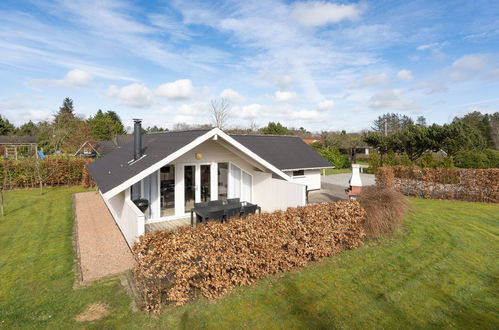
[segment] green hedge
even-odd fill
[[[91,186],[94,184],[88,173],[86,165],[93,160],[79,158],[55,157],[50,157],[43,160],[33,159],[11,160],[6,160],[0,161],[0,186],[6,189],[25,188],[31,188],[38,187],[41,181],[44,186],[73,185],[78,185]]]

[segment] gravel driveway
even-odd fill
[[[309,192],[309,203],[313,203],[328,202],[343,199],[347,199],[347,196],[344,190],[349,187],[349,181],[352,173],[344,173],[342,174],[336,174],[324,176],[321,176],[321,190],[318,190]],[[375,185],[375,180],[374,175],[370,174],[361,174],[361,180],[364,186]]]
[[[351,173],[344,173],[340,174],[335,174],[331,175],[321,176],[321,182],[336,185],[347,188],[349,185],[348,183],[350,179],[351,175]],[[372,174],[367,174],[361,173],[360,175],[363,186],[375,185],[375,176]]]

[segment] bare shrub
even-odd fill
[[[367,213],[364,225],[364,229],[368,238],[378,238],[391,235],[395,229],[402,225],[404,216],[408,210],[409,205],[407,199],[399,192],[392,188],[376,186],[370,186],[363,188],[358,200]]]
[[[234,219],[227,223],[210,223],[193,228],[185,227],[174,232],[160,231],[144,235],[133,248],[137,263],[134,269],[134,276],[137,287],[143,295],[146,308],[158,312],[162,303],[172,303],[180,305],[200,295],[210,299],[214,299],[226,293],[236,286],[249,284],[260,278],[279,272],[302,266],[308,262],[332,255],[346,249],[351,249],[361,245],[365,236],[362,225],[366,213],[357,201],[340,201],[333,203],[315,204],[276,212],[251,215],[244,219]]]

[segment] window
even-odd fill
[[[223,201],[227,200],[228,194],[228,163],[218,163],[218,199]]]
[[[295,170],[297,171],[293,171],[292,176],[295,177],[300,176],[304,176],[304,170]]]
[[[252,176],[246,172],[235,165],[231,164],[230,169],[230,175],[231,179],[229,192],[230,198],[239,198],[243,201],[251,202],[252,180]]]
[[[134,201],[141,198],[141,181],[138,182],[131,186],[131,200]]]
[[[175,208],[174,210],[175,202],[175,169],[174,165],[166,165],[160,169],[160,203],[161,217],[170,216],[175,215]]]

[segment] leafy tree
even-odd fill
[[[22,125],[16,130],[16,134],[20,136],[38,136],[39,131],[39,127],[34,123],[30,120],[28,122]]]
[[[456,153],[455,158],[455,162],[457,167],[464,168],[489,168],[489,159],[486,153],[480,151],[472,150],[461,150]]]
[[[494,114],[490,114],[489,117],[489,121],[491,133],[492,147],[496,149],[499,149],[499,112],[495,112]]]
[[[479,131],[482,137],[486,142],[487,146],[491,147],[494,145],[492,137],[492,132],[490,122],[489,115],[480,113],[479,111],[475,111],[465,115],[461,118],[455,117],[452,123],[458,123],[458,122],[462,123]]]
[[[445,168],[453,168],[455,167],[454,162],[454,160],[452,156],[447,156],[441,161],[440,166],[440,167]]]
[[[409,158],[413,161],[419,158],[423,153],[431,148],[433,144],[428,137],[428,131],[425,127],[411,124],[404,130],[399,131],[395,133],[388,137],[388,147],[392,148],[400,153],[405,152],[408,154]]]
[[[406,128],[410,125],[414,124],[413,120],[409,117],[405,115],[398,114],[392,113],[387,113],[380,116],[373,122],[372,128],[375,132],[379,132],[388,135],[402,130]]]
[[[74,112],[73,100],[69,98],[65,98],[62,105],[59,109],[58,113],[54,116],[54,119],[51,125],[51,134],[48,140],[49,141],[48,148],[50,150],[59,150],[70,153],[74,152],[73,146],[69,147],[68,140],[72,135],[74,135],[82,121],[82,119],[77,117]],[[63,148],[64,145],[67,148]]]
[[[431,152],[427,152],[423,153],[419,161],[421,167],[426,168],[435,168],[436,166],[436,161],[435,161]]]
[[[394,166],[398,165],[398,163],[396,155],[394,151],[392,150],[390,150],[387,154],[387,156],[385,161],[385,165],[390,166]]]
[[[378,168],[382,165],[379,153],[375,150],[373,150],[370,154],[368,162],[369,163],[369,167],[375,172],[376,172]]]
[[[418,116],[416,120],[416,125],[422,126],[425,127],[427,126],[427,122],[425,117],[423,116]]]
[[[14,133],[15,128],[13,124],[11,124],[7,118],[0,115],[0,135],[9,135],[13,133]]]
[[[65,141],[62,149],[71,153],[76,152],[81,146],[85,142],[92,139],[92,131],[90,126],[88,122],[84,121],[79,121],[77,124],[76,129],[72,135]]]
[[[401,158],[401,165],[406,166],[413,166],[413,163],[406,152],[403,152]]]
[[[262,128],[261,131],[263,134],[276,135],[290,135],[291,133],[289,129],[278,122],[277,123],[273,122],[269,122],[267,126]]]
[[[483,151],[486,147],[486,141],[481,134],[480,131],[462,122],[457,121],[450,124],[443,125],[441,128],[437,128],[436,139],[432,141],[434,149],[437,145],[448,154],[452,156],[456,155],[460,150],[468,150]]]
[[[147,127],[145,131],[147,132],[145,133],[150,133],[165,132],[169,130],[166,128],[159,127],[155,125],[152,127]]]
[[[326,147],[324,148],[319,148],[317,151],[326,159],[336,168],[348,168],[352,165],[351,164],[348,158],[339,151],[338,149],[330,147]]]
[[[104,113],[103,111],[99,109],[94,117],[90,117],[87,121],[91,130],[91,138],[98,140],[108,140],[112,139],[115,135],[122,135],[126,133],[123,125],[118,115],[113,111],[108,111]]]

